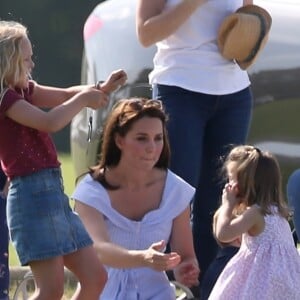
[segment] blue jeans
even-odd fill
[[[9,241],[7,224],[6,219],[6,199],[4,198],[0,195],[0,299],[8,299],[9,285],[9,274],[8,253],[8,247]]]
[[[171,148],[171,170],[196,188],[196,193],[193,201],[192,216],[192,224],[194,245],[202,276],[216,255],[218,248],[212,233],[212,216],[219,205],[224,181],[219,170],[222,165],[221,159],[226,155],[232,145],[244,144],[248,134],[252,111],[252,96],[250,88],[231,94],[218,96],[189,91],[175,86],[157,85],[153,87],[153,98],[161,99],[169,116],[168,130]]]
[[[287,193],[287,197],[289,206],[293,211],[293,223],[296,231],[297,237],[300,237],[300,169],[297,169],[289,176],[286,189]]]

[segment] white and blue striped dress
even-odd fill
[[[104,187],[93,179],[90,175],[86,175],[78,185],[71,197],[96,209],[103,214],[107,228],[108,233],[112,242],[121,246],[127,249],[138,250],[147,249],[153,243],[162,240],[168,241],[171,233],[173,220],[181,213],[183,212],[190,203],[194,194],[195,189],[179,177],[169,170],[168,171],[163,194],[159,208],[148,212],[141,221],[134,221],[127,218],[122,215],[111,206],[111,202],[108,194]],[[159,272],[149,268],[142,268],[120,269],[106,267],[108,272],[108,281],[99,299],[104,300],[168,300],[175,299],[174,291],[169,282],[168,278],[164,272]]]

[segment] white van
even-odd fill
[[[255,101],[255,106],[249,142],[268,149],[278,156],[285,175],[289,174],[294,169],[300,166],[300,123],[299,119],[300,103],[300,0],[258,0],[253,2],[268,10],[272,17],[273,21],[268,43],[253,66],[249,69]],[[102,123],[112,105],[120,98],[134,96],[146,96],[151,97],[151,89],[148,84],[148,75],[153,65],[152,61],[155,50],[155,46],[143,48],[138,41],[135,30],[135,16],[136,0],[108,0],[97,5],[86,20],[84,28],[84,49],[82,67],[82,83],[94,83],[107,77],[113,69],[123,68],[128,73],[128,82],[124,87],[112,95],[109,107],[105,110],[99,110],[95,112],[85,109],[74,118],[71,127],[71,150],[77,177],[87,170],[88,166],[96,163]],[[88,130],[88,121],[91,115],[93,117],[91,142],[87,142]]]

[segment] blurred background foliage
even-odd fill
[[[80,83],[80,77],[81,61],[83,46],[83,27],[85,21],[96,5],[104,1],[94,0],[75,0],[71,1],[67,0],[29,0],[25,1],[19,0],[0,0],[0,20],[12,20],[20,22],[28,27],[30,37],[33,47],[35,67],[33,74],[33,78],[41,84],[52,85],[63,87]],[[67,153],[70,151],[69,134],[69,126],[63,130],[55,134],[54,138],[58,151]]]

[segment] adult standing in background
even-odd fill
[[[218,48],[217,42],[218,30],[225,17],[234,12],[243,5],[252,4],[252,1],[232,0],[138,0],[136,22],[138,38],[143,46],[147,47],[156,43],[157,51],[154,60],[154,68],[149,77],[150,82],[153,86],[153,98],[157,98],[162,100],[170,117],[168,129],[169,133],[172,153],[171,160],[171,170],[197,188],[193,203],[192,220],[194,244],[202,276],[216,254],[218,248],[212,233],[212,216],[218,206],[223,184],[218,178],[218,168],[219,158],[226,155],[229,145],[245,143],[248,133],[252,109],[252,97],[249,78],[247,72],[241,69],[235,61],[223,58]]]

